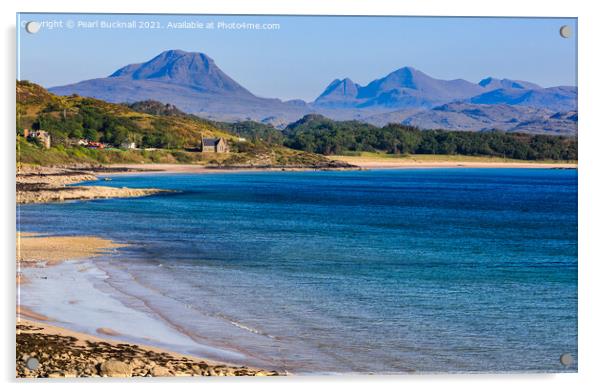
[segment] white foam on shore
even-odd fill
[[[152,312],[126,306],[118,297],[119,292],[110,292],[110,288],[106,283],[108,275],[91,261],[63,262],[53,267],[29,268],[21,270],[29,283],[21,285],[19,301],[24,306],[51,319],[51,323],[79,332],[106,338],[97,332],[97,328],[110,328],[120,335],[108,338],[126,342],[150,345],[176,352],[210,358],[220,361],[233,362],[244,362],[246,358],[243,354],[202,344],[176,329]],[[97,287],[104,286],[102,290]]]

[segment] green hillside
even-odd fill
[[[86,98],[74,95],[66,97],[54,95],[39,85],[21,80],[16,86],[17,106],[17,158],[20,163],[48,165],[80,164],[151,163],[194,163],[208,165],[230,167],[256,166],[267,167],[311,167],[322,168],[338,166],[329,159],[320,155],[303,151],[295,151],[283,146],[281,133],[273,128],[253,123],[230,124],[213,122],[183,113],[173,106],[150,101],[128,105],[108,103],[98,99]],[[220,137],[227,140],[231,154],[201,153],[199,148],[203,137]],[[53,146],[49,149],[43,149],[35,140],[23,138],[25,130],[44,130],[50,134]],[[105,149],[92,149],[77,145],[77,141],[83,139],[105,144]],[[265,142],[263,137],[256,136],[270,133],[280,135],[276,143]],[[138,149],[124,150],[119,147],[125,142],[134,142]]]
[[[38,85],[27,82],[17,82],[17,129],[43,129],[50,133],[54,145],[66,145],[68,139],[84,138],[89,140],[118,145],[125,141],[131,141],[144,148],[194,148],[199,146],[201,137],[222,137],[233,141],[236,137],[205,122],[190,117],[167,115],[152,115],[133,110],[124,105],[112,104],[100,100],[75,96],[64,97],[53,95]]]

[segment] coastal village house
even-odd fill
[[[227,153],[229,151],[227,143],[223,138],[202,138],[201,148],[201,152]]]
[[[135,142],[125,141],[120,145],[121,150],[122,149],[127,149],[125,150],[132,149],[136,149],[136,144]]]
[[[24,136],[26,139],[30,138],[34,138],[38,140],[42,145],[44,148],[49,149],[51,145],[51,138],[48,132],[47,132],[43,130],[31,131],[28,129],[24,129]]]
[[[85,147],[91,149],[103,149],[107,147],[108,146],[104,143],[98,142],[85,139],[80,139],[75,142],[76,145]]]

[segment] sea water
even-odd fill
[[[273,172],[190,174],[149,174],[116,176],[101,185],[169,189],[177,192],[132,199],[116,199],[20,206],[18,213],[19,230],[52,234],[97,235],[130,245],[94,260],[87,284],[76,284],[82,290],[96,289],[95,295],[106,295],[132,312],[121,312],[94,321],[118,327],[120,333],[139,343],[141,335],[180,351],[228,361],[302,373],[369,373],[509,371],[576,371],[577,364],[564,368],[558,358],[565,352],[577,358],[577,171],[544,169],[482,169],[456,168],[315,172]],[[109,301],[96,305],[92,296],[74,311],[59,303],[24,287],[22,303],[55,309],[52,318],[84,331],[94,332],[84,320],[108,314]],[[59,282],[49,288],[59,292],[68,288]],[[164,328],[179,336],[167,338]]]

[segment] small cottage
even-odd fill
[[[51,145],[51,138],[48,132],[47,132],[43,130],[31,131],[27,129],[24,129],[24,137],[27,139],[36,139],[44,148],[49,149]]]
[[[201,152],[228,153],[228,146],[226,142],[223,138],[202,138],[201,148]]]
[[[120,144],[120,148],[123,149],[129,150],[130,149],[136,149],[136,143],[128,141],[124,141],[124,142]]]

